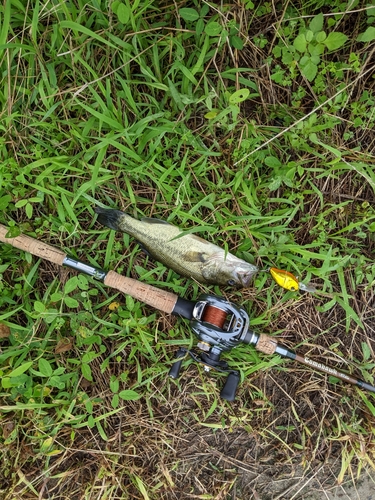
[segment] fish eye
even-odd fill
[[[231,286],[236,284],[235,280],[231,279],[229,280],[228,280],[227,284]]]

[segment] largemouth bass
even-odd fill
[[[258,270],[256,266],[252,265],[230,253],[226,253],[222,248],[193,234],[189,234],[178,237],[182,232],[179,228],[164,221],[151,218],[135,219],[120,210],[98,208],[94,209],[98,216],[98,221],[109,228],[127,233],[136,239],[143,248],[155,259],[182,275],[194,279],[198,282],[221,285],[234,285],[248,287],[251,280]]]

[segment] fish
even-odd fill
[[[96,207],[95,211],[98,215],[97,219],[99,223],[114,230],[125,232],[132,236],[149,255],[167,267],[184,276],[205,284],[228,285],[242,287],[248,287],[253,277],[259,271],[258,267],[247,262],[226,251],[213,243],[209,242],[194,234],[183,234],[181,229],[165,221],[153,218],[143,218],[138,220],[119,210]]]

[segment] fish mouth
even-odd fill
[[[253,269],[238,273],[238,278],[241,285],[243,288],[249,287],[250,283],[255,275],[258,271],[259,269],[255,266],[253,266]]]

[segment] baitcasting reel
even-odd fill
[[[249,318],[244,309],[240,308],[220,297],[208,295],[201,295],[192,312],[191,328],[199,340],[197,347],[201,352],[180,348],[176,354],[177,361],[172,366],[169,372],[169,376],[174,379],[178,378],[182,363],[187,354],[197,363],[204,365],[204,369],[208,372],[212,369],[229,374],[220,394],[223,399],[233,402],[240,377],[239,371],[231,370],[226,362],[220,359],[221,353],[228,351],[242,343],[249,344],[257,342],[258,336],[249,330]]]

